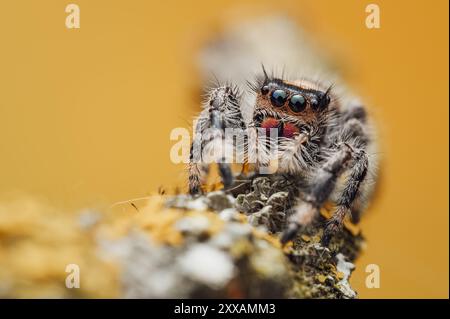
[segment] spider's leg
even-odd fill
[[[199,116],[194,139],[194,143],[191,147],[191,158],[189,166],[189,184],[190,194],[199,193],[202,182],[202,171],[207,173],[209,165],[215,161],[218,165],[220,174],[225,188],[229,187],[233,181],[233,176],[231,168],[229,164],[230,162],[227,145],[229,142],[225,137],[225,129],[230,128],[244,128],[245,126],[241,114],[237,90],[227,86],[221,86],[210,91],[208,100]],[[235,147],[231,144],[231,151]]]
[[[201,193],[202,191],[201,187],[205,180],[205,178],[209,172],[209,166],[206,164],[198,161],[199,156],[197,153],[198,151],[194,149],[195,142],[191,145],[190,152],[190,161],[188,166],[189,180],[189,194],[194,195]]]
[[[209,124],[207,119],[202,111],[197,120],[197,123],[195,127],[194,138],[192,143],[190,147],[190,154],[188,167],[189,179],[188,183],[189,189],[189,194],[194,195],[201,193],[202,191],[201,187],[205,180],[209,172],[209,165],[203,162],[202,159],[201,149],[202,147],[202,136],[201,132],[205,130]]]
[[[361,187],[366,178],[369,167],[369,158],[367,154],[367,146],[370,141],[365,129],[364,124],[365,116],[361,117],[355,115],[362,115],[361,111],[357,107],[356,112],[348,113],[356,116],[348,116],[339,135],[344,142],[351,146],[352,152],[352,164],[349,169],[350,173],[344,185],[344,188],[337,201],[337,207],[336,211],[328,222],[322,239],[322,243],[327,245],[333,234],[339,231],[342,227],[345,217],[350,213],[354,222],[359,221],[363,195],[367,190]]]
[[[304,200],[299,205],[294,208],[294,212],[290,217],[288,227],[282,235],[281,239],[282,245],[293,239],[296,235],[301,225],[305,225],[311,222],[314,217],[333,191],[337,180],[344,170],[347,164],[352,158],[351,154],[352,150],[347,144],[341,142],[330,154],[325,162],[317,170],[313,175],[309,191]]]
[[[367,114],[365,108],[361,104],[357,103],[351,105],[350,108],[342,113],[342,120],[345,124],[346,123],[351,120],[354,119],[358,120],[361,124],[366,122]]]
[[[361,107],[358,107],[348,112],[345,118],[346,121],[341,134],[346,141],[356,149],[360,149],[365,150],[368,154],[368,146],[371,142],[369,133],[367,133],[365,110]],[[361,212],[365,206],[367,197],[373,189],[367,182],[364,185],[360,185],[359,190],[351,206],[351,215],[352,222],[357,223],[359,222]],[[373,175],[374,161],[370,161],[372,171],[368,171],[368,175]]]
[[[367,174],[369,162],[365,151],[361,149],[353,152],[353,164],[351,168],[351,172],[346,182],[337,204],[337,209],[331,218],[327,223],[322,240],[322,245],[328,245],[331,238],[335,233],[341,230],[346,215],[350,212],[352,204],[357,196],[361,185]]]
[[[224,118],[225,114],[220,111],[220,104],[222,100],[221,98],[217,98],[211,101],[211,105],[212,109],[210,113],[210,119],[213,129],[216,130],[216,136],[209,143],[217,143],[216,147],[222,150],[222,145],[225,141],[224,140],[225,120]],[[233,176],[232,171],[230,166],[227,162],[226,154],[220,154],[220,157],[217,162],[220,174],[225,188],[227,188],[232,185],[233,181]]]

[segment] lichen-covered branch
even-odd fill
[[[94,297],[171,298],[353,298],[357,295],[349,286],[348,279],[354,266],[351,262],[357,257],[362,240],[355,227],[348,223],[345,230],[332,241],[329,248],[322,247],[320,243],[326,212],[311,226],[303,229],[295,242],[282,248],[277,238],[285,220],[283,210],[289,198],[282,182],[263,177],[254,179],[237,198],[218,190],[196,198],[185,195],[169,196],[151,196],[145,202],[121,204],[106,212],[86,211],[71,215],[33,202],[20,201],[0,208],[0,297],[39,297],[90,298]],[[80,289],[66,288],[67,264],[77,264],[80,268]]]

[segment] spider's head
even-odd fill
[[[282,125],[284,129],[282,135],[289,138],[299,131],[301,126],[309,124],[319,120],[322,115],[326,114],[331,102],[330,91],[331,87],[325,90],[321,90],[317,85],[305,80],[291,82],[276,78],[271,78],[264,72],[265,77],[256,88],[256,99],[255,116],[258,116],[257,122],[260,126],[268,129],[278,127]]]

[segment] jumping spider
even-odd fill
[[[278,166],[275,173],[287,175],[291,179],[298,182],[296,200],[290,209],[286,227],[281,237],[283,244],[293,239],[299,231],[300,226],[309,224],[328,200],[336,204],[335,212],[325,226],[322,243],[327,246],[332,236],[341,229],[346,215],[350,214],[353,221],[357,222],[371,188],[367,187],[368,173],[375,159],[367,154],[373,141],[369,128],[364,107],[358,104],[346,105],[338,100],[332,86],[324,87],[320,84],[305,80],[288,81],[268,75],[263,66],[263,74],[250,86],[255,94],[252,122],[245,123],[241,110],[241,95],[235,87],[225,85],[214,88],[209,92],[208,99],[198,119],[194,141],[191,147],[189,170],[189,190],[192,195],[199,193],[205,177],[208,173],[209,165],[203,161],[199,150],[208,150],[215,146],[231,143],[225,139],[225,130],[229,128],[246,130],[247,137],[239,146],[246,152],[245,163],[253,154],[258,153],[257,160],[253,162],[256,169],[269,166],[271,162],[268,156],[269,145],[274,143],[277,147],[276,157]],[[225,190],[229,189],[233,183],[233,174],[226,157],[222,155],[217,160]],[[275,130],[278,135],[274,138],[269,133]],[[252,137],[256,138],[256,143],[251,143]],[[197,143],[201,148],[193,147]],[[231,146],[238,147],[237,142]]]

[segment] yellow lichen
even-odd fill
[[[340,280],[341,280],[345,277],[344,273],[340,272],[337,272],[337,276],[336,277]]]
[[[254,233],[255,237],[260,238],[265,240],[274,246],[274,247],[281,248],[281,244],[278,238],[268,233],[257,229],[253,229],[253,235]]]
[[[21,298],[28,297],[32,298],[43,297],[119,297],[118,267],[111,261],[104,260],[97,254],[95,239],[90,231],[81,229],[78,223],[77,216],[68,212],[63,212],[33,200],[26,200],[20,199],[0,206],[0,279],[4,292],[9,297]],[[79,266],[80,272],[80,289],[69,289],[65,287],[66,267],[70,264],[75,264]]]
[[[327,276],[320,274],[321,275],[317,275],[316,278],[320,283],[325,283],[325,282],[327,278]]]
[[[310,242],[311,241],[311,237],[307,235],[303,234],[304,235],[301,235],[302,240],[306,242]]]

